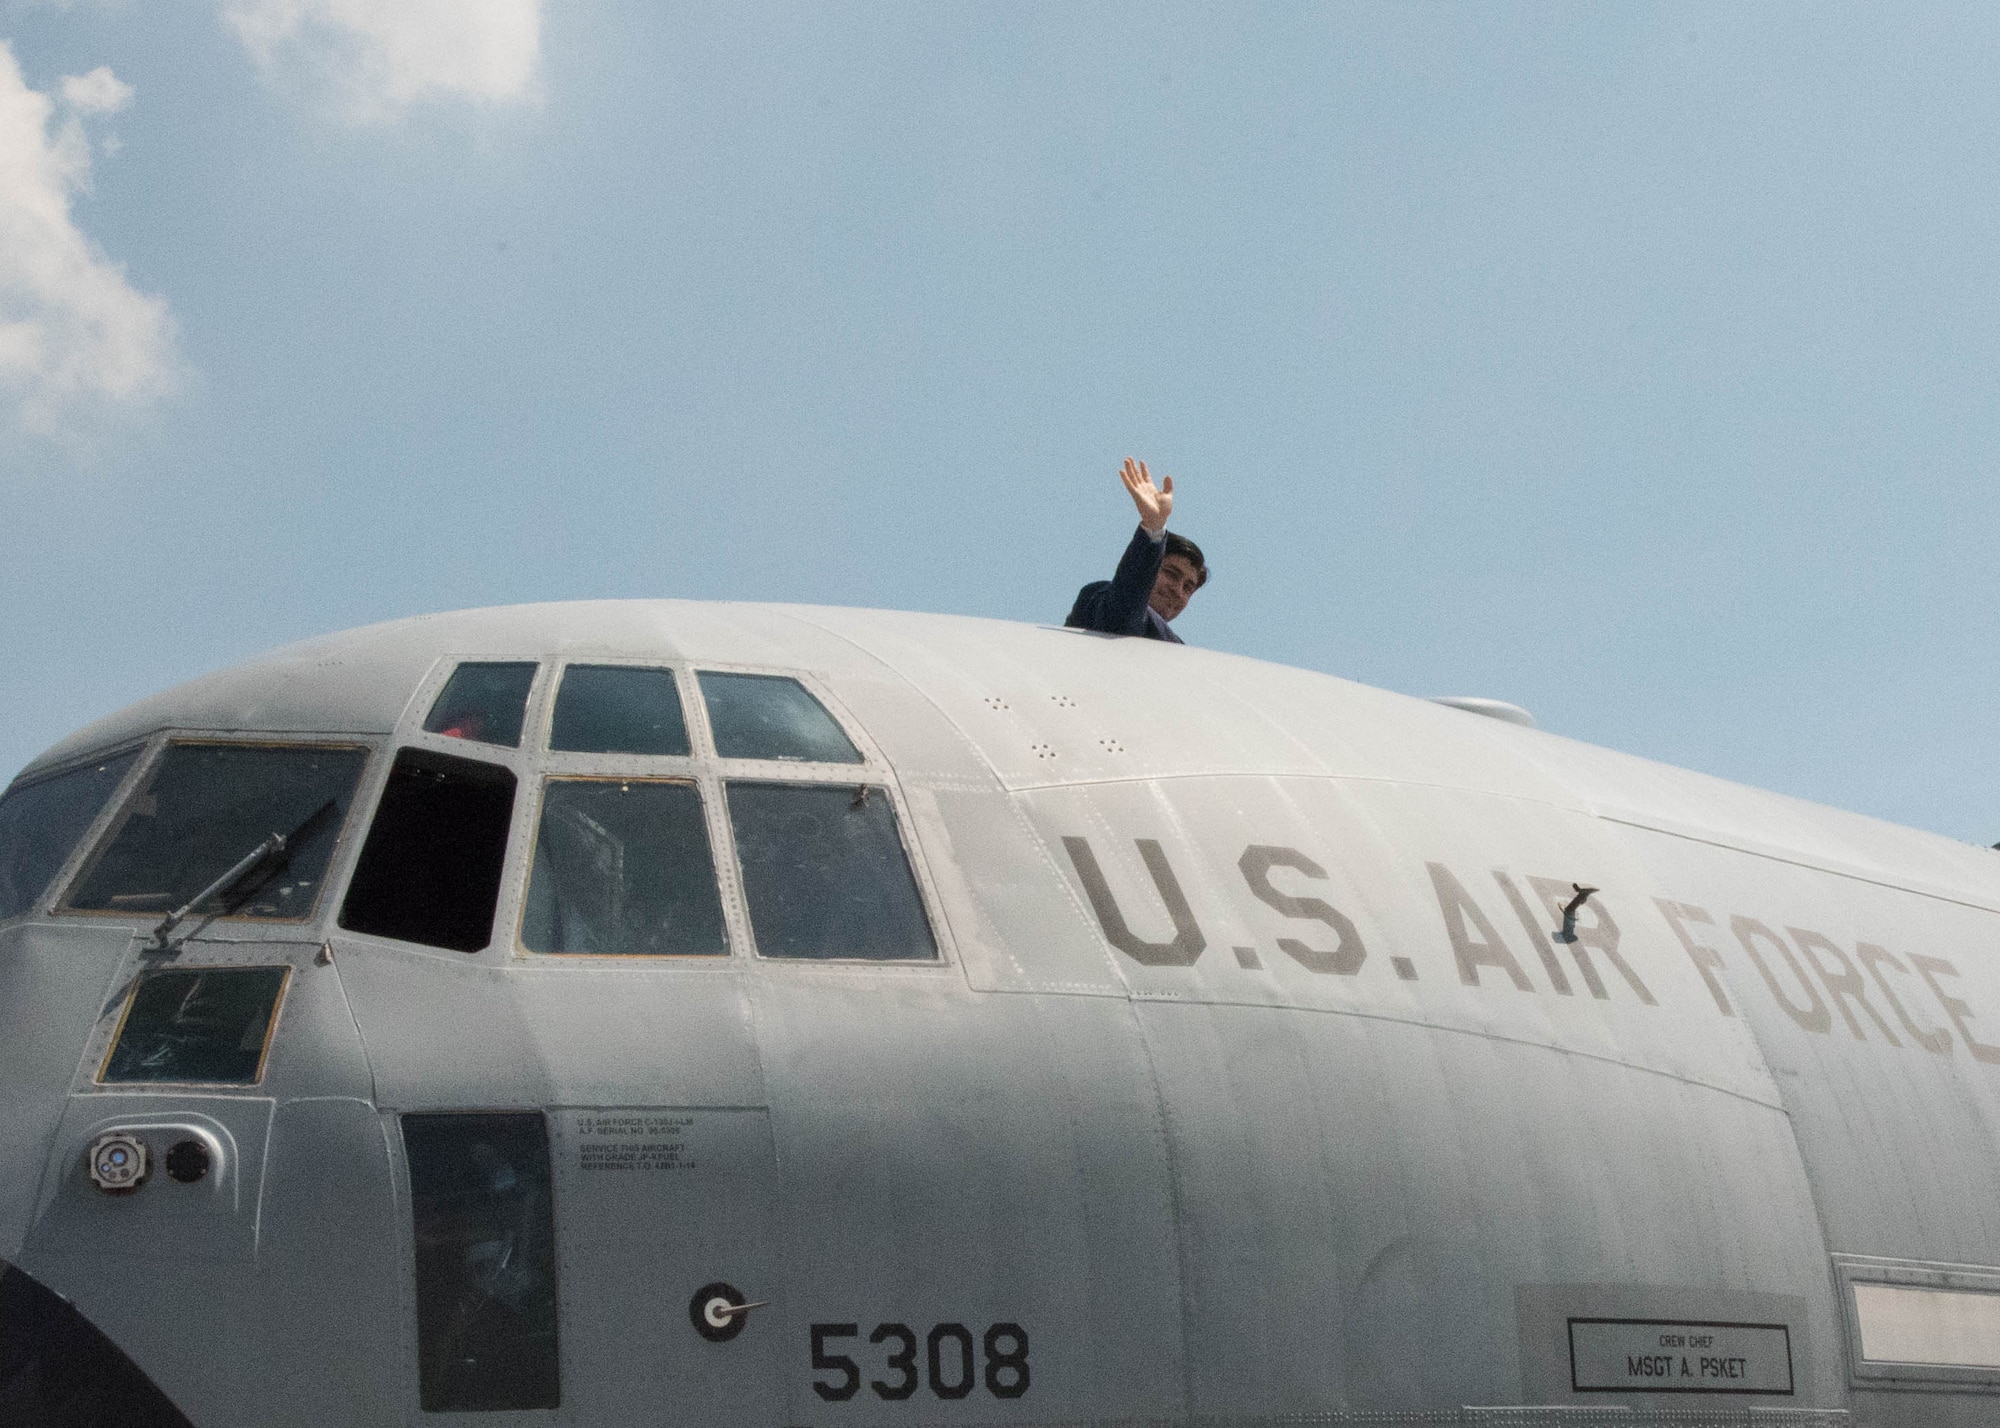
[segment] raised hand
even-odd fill
[[[1138,510],[1141,525],[1149,532],[1157,536],[1166,526],[1172,509],[1174,484],[1172,476],[1164,476],[1159,487],[1155,488],[1145,463],[1128,457],[1121,468],[1120,477]]]

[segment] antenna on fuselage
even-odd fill
[[[1576,918],[1578,912],[1588,899],[1600,889],[1593,887],[1589,887],[1576,883],[1571,883],[1575,895],[1562,909],[1563,922],[1561,936],[1563,941],[1574,941]]]

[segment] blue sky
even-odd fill
[[[1081,582],[1107,574],[1133,522],[1114,470],[1128,452],[1177,477],[1179,527],[1205,545],[1216,575],[1179,624],[1187,639],[1416,693],[1507,697],[1558,732],[1985,843],[2000,839],[1994,536],[2000,340],[2000,15],[1987,6],[910,4],[688,6],[608,0],[0,0],[0,389],[0,777],[77,725],[163,686],[306,635],[425,610],[542,599],[653,595],[874,605],[1058,621]]]

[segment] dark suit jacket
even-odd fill
[[[1177,643],[1182,642],[1164,619],[1147,604],[1165,554],[1165,539],[1155,540],[1141,525],[1123,555],[1112,580],[1091,582],[1080,590],[1065,625],[1110,634],[1147,637]]]

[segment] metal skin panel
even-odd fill
[[[116,980],[131,940],[128,927],[55,927],[31,922],[0,930],[0,1005],[13,1010],[0,1045],[0,1258],[15,1261],[32,1220],[44,1164],[78,1066],[82,1046]]]
[[[1116,953],[1105,941],[1086,900],[1077,890],[1059,838],[1052,843],[1037,833],[1024,801],[987,791],[918,788],[910,796],[916,831],[936,853],[930,864],[944,900],[967,982],[978,990],[1037,991],[1124,997],[1128,988]]]
[[[551,1113],[563,1319],[563,1418],[578,1423],[659,1423],[698,1405],[703,1422],[757,1428],[781,1421],[787,1338],[775,1308],[752,1309],[735,1339],[706,1343],[691,1323],[688,1298],[701,1286],[725,1282],[753,1302],[786,1303],[774,1216],[779,1190],[768,1115],[763,1111],[647,1105],[555,1108]]]
[[[1986,1266],[2000,1263],[2000,983],[1992,954],[2000,922],[1993,912],[1768,859],[1747,858],[1686,839],[1636,832],[1631,840],[1670,892],[1680,932],[1715,956],[1713,970],[1731,1010],[1757,1037],[1796,1131],[1829,1254]],[[1853,1377],[1856,1414],[1867,1423],[1987,1424],[2000,1412],[1992,1383],[1968,1390],[1940,1375],[1890,1389]],[[1708,1015],[1722,1020],[1721,1003],[1711,998]]]
[[[817,611],[814,621],[873,653],[923,693],[967,736],[1007,787],[1244,772],[1406,777],[1415,765],[1437,782],[1554,801],[1571,801],[1562,784],[1490,736],[1492,720],[1307,672],[1153,641],[1123,640],[1076,631],[989,621],[952,621],[959,638],[940,640],[938,618],[882,612]]]
[[[879,979],[830,969],[770,969],[755,990],[783,1194],[785,1299],[777,1306],[790,1393],[784,1423],[838,1424],[1172,1419],[1185,1411],[1174,1192],[1152,1072],[1126,1003],[1099,998],[972,995],[952,977]],[[978,1342],[994,1324],[1019,1324],[1029,1336],[1030,1392],[1021,1401],[996,1398],[983,1382],[962,1400],[941,1400],[926,1384],[898,1407],[869,1386],[902,1382],[885,1362],[895,1343],[868,1343],[881,1323],[906,1324],[922,1343],[937,1324],[964,1324]],[[810,1372],[811,1325],[854,1324],[841,1348],[858,1362],[864,1383],[851,1399],[827,1402],[809,1386],[815,1378],[839,1388],[841,1375]]]
[[[407,1206],[401,1203],[392,1155],[392,1125],[365,1100],[300,1098],[279,1104],[273,1119],[260,1225],[256,1292],[261,1383],[258,1421],[274,1425],[328,1425],[401,1422],[415,1372],[412,1339],[405,1326],[404,1261],[409,1233]]]
[[[544,1110],[548,1120],[557,1222],[562,1398],[556,1421],[596,1424],[650,1423],[695,1404],[704,1423],[762,1425],[776,1421],[778,1332],[771,1310],[754,1310],[740,1336],[724,1345],[705,1343],[690,1325],[688,1299],[700,1285],[724,1281],[754,1299],[785,1302],[771,1216],[778,1183],[763,1104],[767,1099],[740,968],[729,958],[691,962],[590,958],[502,966],[359,939],[334,940],[386,1111]],[[400,1300],[394,1322],[405,1371],[394,1396],[407,1407],[414,1402],[408,1310]],[[398,1248],[410,1234],[404,1206]]]
[[[134,982],[148,971],[241,967],[286,967],[290,969],[277,1009],[276,1028],[267,1033],[267,1048],[255,1091],[288,1099],[297,1095],[340,1096],[366,1100],[374,1095],[373,1081],[355,1030],[354,1017],[339,968],[320,959],[320,941],[251,941],[191,939],[168,958],[146,953],[143,938],[132,938],[114,985],[104,997],[73,1071],[72,1094],[82,1101],[103,1094],[173,1094],[176,1086],[100,1082],[114,1039],[119,1035]]]
[[[1654,885],[1601,823],[1544,805],[1430,787],[1354,780],[1182,779],[1045,791],[1018,799],[1048,846],[1083,838],[1134,938],[1157,947],[1175,932],[1140,840],[1150,842],[1184,898],[1203,947],[1186,966],[1164,950],[1157,966],[1119,955],[1118,970],[1134,996],[1149,999],[1314,1007],[1495,1035],[1659,1070],[1773,1106],[1778,1099],[1754,1043],[1741,1026],[1683,1019],[1711,1004],[1705,985],[1653,911]],[[1543,889],[1576,881],[1602,889],[1578,916],[1578,944],[1561,942],[1561,922]],[[1343,971],[1341,929],[1300,908],[1286,913],[1258,893],[1316,900],[1352,927],[1358,964]],[[1443,876],[1471,962],[1462,967],[1438,888]],[[1590,939],[1607,936],[1617,928],[1616,952],[1638,981],[1637,989]],[[1059,852],[1074,899],[1089,907],[1089,892],[1067,852]],[[1283,849],[1288,860],[1262,865],[1259,850]]]
[[[1584,1402],[1567,1389],[1564,1345],[1546,1340],[1524,1354],[1517,1327],[1516,1286],[1617,1281],[1653,1305],[1685,1291],[1715,1307],[1750,1289],[1818,1299],[1816,1312],[1797,1326],[1825,1343],[1834,1323],[1804,1183],[1780,1113],[1684,1082],[1488,1038],[1295,1010],[1154,1004],[1141,1014],[1161,1077],[1179,1184],[1192,1412],[1216,1417],[1523,1401],[1524,1378],[1533,1380],[1534,1402]],[[1839,1404],[1840,1382],[1830,1366],[1791,1402]],[[1671,1408],[1672,1401],[1632,1393],[1619,1403]]]
[[[1671,834],[1701,842],[1961,900],[2000,910],[2000,882],[1989,850],[1866,817],[1574,741],[1526,731],[1494,736],[1558,778],[1595,814],[1611,823]]]
[[[201,1260],[249,1266],[255,1259],[264,1162],[274,1101],[257,1095],[167,1094],[124,1091],[72,1098],[45,1177],[42,1207],[18,1262],[23,1268],[74,1298],[80,1281],[94,1279],[98,1259],[165,1261]],[[143,1137],[154,1163],[146,1182],[129,1196],[106,1196],[89,1181],[85,1150],[97,1136],[116,1129]],[[191,1138],[205,1142],[213,1151],[212,1169],[193,1185],[178,1184],[159,1163],[173,1142]],[[157,1263],[148,1277],[167,1277]]]
[[[2000,1263],[2000,1046],[2000,984],[1993,958],[2000,916],[1789,865],[1745,859],[1681,839],[1649,835],[1634,839],[1679,908],[1680,931],[1717,956],[1715,969],[1733,1013],[1756,1037],[1796,1127],[1831,1252],[1973,1264]],[[1728,1020],[1712,996],[1701,1010],[1712,1023]],[[1766,981],[1742,935],[1772,975]],[[1930,976],[1915,959],[1931,959]]]
[[[114,1342],[196,1423],[250,1427],[261,1420],[254,1405],[271,1387],[255,1358],[263,1337],[256,1255],[257,1220],[274,1102],[267,1097],[177,1093],[80,1095],[72,1100],[47,1171],[46,1207],[30,1235],[19,1266],[65,1298]],[[208,1130],[222,1150],[221,1162],[207,1179],[193,1185],[175,1184],[157,1163],[147,1183],[127,1197],[106,1197],[84,1175],[84,1151],[97,1134],[124,1128],[145,1137],[156,1159],[176,1140]],[[236,1346],[240,1352],[216,1353],[218,1343]]]
[[[295,1356],[286,1334],[301,1330],[339,1343],[367,1337],[361,1320],[398,1296],[380,1274],[395,1245],[379,1238],[390,1164],[378,1130],[349,1140],[350,1154],[327,1166],[345,1128],[319,1107],[345,1106],[373,1123],[373,1084],[337,968],[319,961],[317,941],[188,940],[170,959],[144,953],[144,939],[126,935],[115,985],[95,1000],[96,1022],[72,1049],[67,1107],[42,1175],[38,1213],[18,1262],[25,1271],[72,1301],[198,1423],[344,1422],[336,1406],[368,1398],[350,1368],[334,1374],[332,1397],[285,1395],[272,1413],[255,1407],[273,1382],[254,1360]],[[131,981],[146,969],[276,965],[291,968],[258,1082],[250,1086],[98,1083],[97,1078],[119,1027]],[[104,1196],[85,1175],[85,1151],[98,1136],[116,1129],[142,1136],[155,1160],[148,1180],[128,1197]],[[327,1194],[317,1175],[333,1173],[341,1213],[315,1218],[305,1236],[373,1224],[368,1243],[321,1247],[302,1259],[294,1248],[300,1217]],[[200,1138],[216,1151],[210,1170],[197,1183],[176,1183],[162,1160],[174,1142]],[[217,1356],[217,1342],[242,1346],[247,1355]]]
[[[817,669],[881,678],[884,666],[845,636],[833,636],[813,617],[838,614],[780,606],[629,600],[503,607],[414,617],[319,637],[193,680],[116,712],[57,743],[26,766],[28,775],[69,762],[78,755],[166,728],[219,729],[360,734],[388,732],[406,717],[410,701],[441,658],[468,656],[491,659],[692,658],[719,665]]]
[[[1180,1187],[1192,1413],[1303,1412],[1330,1402],[1357,1409],[1518,1400],[1515,1285],[1620,1281],[1659,1289],[1782,1292],[1810,1305],[1812,1336],[1823,1342],[1836,1324],[1802,1168],[1755,1044],[1741,1026],[1688,1021],[1710,1003],[1704,983],[1652,911],[1653,884],[1601,824],[1549,806],[1434,788],[1351,780],[1184,779],[1045,791],[1022,798],[1047,842],[1086,838],[1111,899],[1157,965],[1120,957],[1158,1069]],[[1535,877],[1594,883],[1620,934],[1613,945],[1645,996],[1605,956],[1596,912],[1579,913],[1582,947],[1605,995],[1594,996]],[[1287,914],[1257,895],[1243,859],[1259,847],[1294,852],[1281,896],[1320,898],[1326,916]],[[1200,947],[1185,966],[1158,877],[1133,834],[1149,837],[1185,901]],[[1431,865],[1444,869],[1466,939],[1486,961],[1461,970]],[[1801,1384],[1800,1401],[1841,1402],[1832,1370]],[[1312,1326],[1307,1341],[1273,1347],[1271,1325]],[[1540,932],[1532,937],[1495,871],[1512,883]],[[1401,1295],[1391,1313],[1358,1301]],[[1557,993],[1545,946],[1569,994]]]
[[[137,1363],[196,1423],[250,1426],[266,1420],[254,1407],[270,1385],[255,1359],[267,1327],[261,1312],[256,1256],[257,1220],[273,1106],[271,1099],[182,1094],[80,1096],[73,1099],[49,1167],[48,1204],[30,1235],[19,1264],[39,1281],[60,1293]],[[125,1200],[107,1198],[88,1183],[82,1151],[96,1135],[114,1128],[145,1136],[156,1158],[175,1140],[206,1132],[221,1152],[210,1175],[194,1185],[176,1184],[157,1164],[148,1182]],[[217,1342],[240,1346],[251,1353],[216,1354]]]
[[[734,967],[624,966],[594,958],[582,965],[493,967],[456,954],[414,954],[406,948],[336,938],[334,946],[377,1081],[379,1105],[399,1110],[500,1109],[560,1105],[760,1106],[766,1101],[738,973]]]

